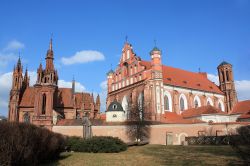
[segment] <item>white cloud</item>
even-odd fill
[[[84,50],[82,51],[76,52],[76,54],[70,57],[63,57],[61,58],[61,62],[65,65],[70,65],[80,63],[84,63],[96,61],[101,61],[105,59],[104,55],[100,52],[92,50]]]
[[[7,116],[8,112],[8,108],[9,94],[12,84],[11,79],[12,81],[12,72],[8,72],[8,73],[1,74],[0,77],[0,102],[1,100],[0,105],[0,115],[4,115]]]
[[[24,44],[16,40],[12,40],[12,42],[11,40],[3,50],[4,51],[11,51],[21,49],[22,49],[26,46]]]
[[[16,40],[13,40],[8,43],[6,47],[0,50],[0,67],[4,67],[8,65],[9,62],[13,61],[17,61],[18,58],[12,51],[19,49],[20,49],[24,48],[24,44]]]
[[[72,86],[72,81],[58,80],[58,86],[64,88],[71,88]],[[77,82],[75,82],[75,91],[78,92],[82,92],[86,90],[86,89],[81,83]]]
[[[245,100],[249,100],[250,98],[250,80],[235,80],[235,87],[237,92],[238,100],[240,101]],[[208,79],[215,83],[217,85],[219,85],[219,79],[218,75],[210,74],[208,74]]]
[[[243,80],[239,81],[235,81],[235,85],[238,95],[238,99],[241,100],[250,100],[250,80]]]
[[[100,94],[101,108],[101,112],[107,111],[106,110],[106,104],[107,90],[107,81],[104,81],[100,83],[100,86],[102,90]]]
[[[0,67],[3,67],[7,66],[9,62],[13,61],[17,61],[18,57],[17,59],[17,55],[16,57],[13,53],[4,54],[0,52]]]

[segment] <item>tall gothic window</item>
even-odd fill
[[[222,110],[222,106],[220,102],[218,106],[220,110]]]
[[[23,115],[23,119],[24,123],[30,123],[30,117],[28,113],[27,112]]]
[[[226,71],[226,78],[228,82],[229,80],[229,73],[230,72]]]
[[[195,100],[194,105],[195,103],[195,108],[198,108],[199,105],[197,100]]]
[[[42,108],[42,114],[45,114],[46,110],[46,94],[43,94],[43,95],[42,99],[43,97]]]
[[[184,104],[184,100],[182,96],[180,99],[180,108],[182,112],[185,108]]]
[[[165,103],[164,108],[166,110],[170,110],[169,107],[169,100],[167,96],[165,94],[164,99],[164,105]]]

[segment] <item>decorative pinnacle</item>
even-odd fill
[[[52,51],[52,45],[53,33],[51,33],[50,43],[49,48],[50,51]]]

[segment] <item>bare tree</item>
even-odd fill
[[[237,129],[237,135],[231,135],[230,138],[230,144],[231,146],[235,151],[244,161],[246,165],[250,165],[250,132],[250,125],[246,126],[242,126]]]
[[[148,115],[145,111],[144,99],[143,95],[138,95],[137,100],[137,101],[133,103],[128,106],[128,110],[129,116],[128,114],[127,128],[127,133],[131,141],[134,143],[140,144],[147,143],[149,139],[149,134],[150,130],[149,125],[150,125],[150,121],[148,121],[149,117],[149,113]]]

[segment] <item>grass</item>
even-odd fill
[[[112,165],[113,166],[131,166],[136,165],[141,166],[172,165],[188,165],[192,166],[197,165],[235,165],[243,165],[242,161],[232,149],[230,146],[175,146],[153,145],[148,145],[144,146],[130,147],[127,151],[119,153],[88,153],[66,152],[62,154],[59,160],[54,162],[48,165],[74,165],[78,166],[82,165],[99,166],[99,165],[106,166]]]

